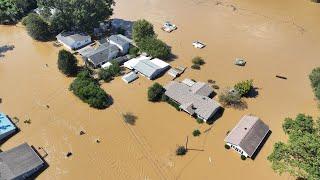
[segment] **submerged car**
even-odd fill
[[[196,48],[197,48],[201,49],[205,47],[206,45],[203,43],[199,41],[195,41],[191,44]]]
[[[168,21],[167,22],[166,21],[162,27],[162,31],[163,30],[170,33],[171,32],[177,29],[177,26]]]
[[[246,65],[246,61],[244,59],[238,58],[237,58],[235,62],[235,65],[241,66],[245,66]]]

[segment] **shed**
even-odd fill
[[[131,72],[127,74],[122,77],[122,80],[126,82],[126,83],[130,83],[137,79],[138,79],[138,75],[134,72]]]

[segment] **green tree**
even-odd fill
[[[113,80],[113,76],[112,75],[108,69],[102,69],[104,68],[100,69],[98,73],[99,79],[106,81],[104,82],[109,82]]]
[[[46,12],[50,12],[51,9],[55,9],[55,13],[51,16],[50,20],[52,29],[57,33],[58,33],[64,30],[68,31],[69,30],[77,30],[87,32],[92,32],[94,27],[97,27],[101,21],[103,21],[107,19],[113,14],[113,10],[112,6],[115,4],[113,0],[58,0],[60,1],[54,0],[38,0],[39,6]]]
[[[18,8],[17,8],[13,0],[1,0],[0,3],[0,24],[5,24],[15,23],[19,18],[19,14],[20,16],[21,10]]]
[[[320,99],[320,67],[313,69],[309,76],[310,82],[311,80],[311,85],[315,93],[315,95],[319,101]]]
[[[244,81],[237,83],[234,87],[236,91],[238,91],[241,96],[245,96],[246,95],[252,90],[253,86],[253,80],[248,80]]]
[[[152,102],[156,102],[161,100],[162,96],[163,95],[165,90],[164,89],[159,83],[155,83],[150,87],[148,89],[148,100]]]
[[[148,37],[144,38],[138,43],[137,44],[141,51],[145,52],[149,55],[155,58],[168,59],[170,56],[171,52],[171,48],[162,41],[153,37]]]
[[[105,81],[106,82],[110,82],[115,77],[120,75],[122,70],[118,62],[114,61],[113,61],[109,67],[105,69],[100,69],[100,71],[98,73],[99,78]]]
[[[133,39],[137,44],[146,38],[154,38],[156,37],[153,26],[151,23],[144,19],[140,20],[139,20],[135,22],[134,21],[132,32]]]
[[[72,75],[76,74],[77,70],[77,61],[75,56],[71,53],[65,50],[60,50],[58,56],[58,69],[63,73],[68,76],[72,76]]]
[[[319,142],[320,134],[320,121],[314,122],[312,118],[303,114],[299,114],[295,119],[286,118],[283,124],[283,129],[286,134],[288,134],[289,138],[287,143],[279,142],[275,143],[274,146],[273,152],[268,156],[268,160],[272,163],[272,168],[277,172],[281,174],[284,173],[288,173],[293,176],[310,180],[316,180],[320,179],[320,140]]]
[[[112,103],[112,99],[111,98],[104,90],[100,88],[98,84],[90,75],[88,71],[83,71],[78,74],[76,79],[72,82],[69,89],[77,96],[83,101],[89,104],[91,107],[99,109],[103,109],[107,107]]]
[[[51,35],[49,31],[49,26],[47,22],[38,15],[34,13],[30,13],[27,18],[26,23],[26,28],[28,33],[33,39],[41,41],[45,41],[49,39]]]

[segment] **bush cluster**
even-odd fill
[[[185,155],[187,153],[187,149],[183,146],[178,146],[178,148],[176,150],[176,155],[181,156]]]
[[[315,95],[318,100],[320,100],[320,67],[313,69],[309,76],[310,82],[311,80],[311,85],[314,91]]]
[[[0,3],[0,24],[12,24],[16,23],[25,15],[37,7],[37,1],[35,0],[1,0]]]
[[[107,94],[104,90],[100,88],[98,84],[90,75],[88,71],[83,71],[78,74],[76,79],[71,83],[70,87],[70,91],[71,91],[83,101],[89,104],[91,107],[99,109],[103,109],[109,106],[112,102],[111,97],[107,95]]]
[[[234,88],[238,93],[239,91],[240,96],[244,96],[248,95],[248,93],[252,90],[253,86],[253,80],[245,80],[247,81],[243,81],[238,83],[234,86]]]
[[[119,63],[114,61],[108,68],[104,69],[103,68],[99,70],[98,74],[99,78],[100,79],[105,81],[106,82],[110,82],[115,77],[120,75],[121,73],[121,68],[119,64]]]
[[[162,85],[159,84],[159,83],[155,83],[150,87],[148,89],[148,100],[152,102],[157,102],[161,100],[163,95],[165,91],[165,90]]]
[[[193,58],[192,61],[193,65],[190,67],[193,69],[200,70],[202,65],[206,64],[205,63],[205,61],[203,60],[204,59],[198,56],[197,56]]]
[[[58,56],[58,69],[63,73],[68,76],[70,76],[76,74],[77,70],[77,62],[76,58],[73,54],[68,51],[64,50],[60,50]]]
[[[33,13],[30,13],[28,16],[23,19],[23,24],[25,24],[28,33],[33,39],[41,41],[45,41],[51,38],[51,33],[49,30],[49,24],[41,17],[37,14]]]
[[[200,130],[196,129],[197,130],[194,130],[192,134],[194,135],[192,136],[196,136],[194,137],[199,136],[201,135],[201,134]]]

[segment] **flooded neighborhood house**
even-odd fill
[[[59,42],[64,45],[67,49],[71,50],[75,50],[85,46],[91,43],[92,41],[90,36],[83,33],[66,32],[62,32],[56,36],[58,42]]]
[[[270,130],[269,131],[269,126],[264,123],[260,118],[251,115],[247,115],[243,117],[242,118],[239,122],[232,130],[227,136],[225,139],[226,144],[236,151],[240,154],[246,157],[252,157],[256,152],[266,137]]]
[[[30,179],[31,176],[38,172],[43,168],[45,167],[45,162],[42,160],[34,149],[26,143],[25,143],[16,147],[4,152],[0,153],[0,179],[6,180],[13,179],[17,180]]]
[[[219,103],[209,97],[214,91],[212,87],[205,83],[201,82],[196,82],[189,79],[185,79],[184,81],[180,82],[171,81],[171,82],[167,84],[164,88],[166,89],[165,95],[169,97],[172,100],[180,105],[179,108],[184,111],[191,115],[206,121],[213,117],[214,115],[221,107]]]

